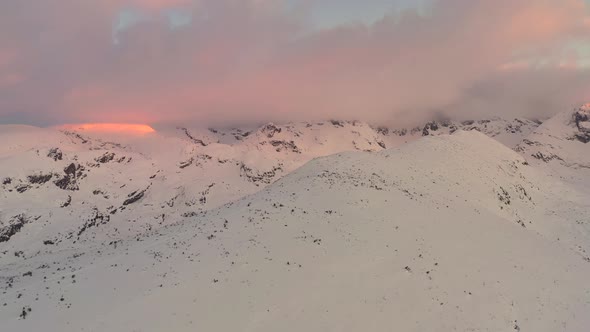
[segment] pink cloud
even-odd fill
[[[7,109],[24,109],[44,112],[63,122],[113,122],[256,121],[326,118],[357,118],[373,121],[388,121],[406,114],[419,118],[432,111],[460,112],[474,106],[496,113],[512,100],[527,112],[548,112],[540,107],[529,108],[515,95],[498,93],[519,82],[514,89],[535,100],[551,99],[547,107],[584,97],[579,91],[590,87],[590,72],[575,66],[575,56],[563,58],[561,50],[573,40],[590,41],[579,29],[590,20],[580,0],[496,0],[439,0],[426,18],[408,11],[400,16],[387,16],[370,26],[354,25],[319,31],[309,30],[306,11],[290,11],[277,1],[189,0],[113,0],[89,3],[71,0],[47,0],[47,7],[34,0],[23,0],[22,6],[0,4],[0,20],[12,28],[0,31],[0,40],[9,40],[20,49],[18,70],[10,63],[10,72],[22,72],[37,79],[23,81],[4,94],[0,86],[0,115]],[[180,6],[195,14],[193,24],[171,32],[166,21],[157,17],[121,32],[119,46],[112,45],[112,22],[118,8],[128,4],[151,10]],[[556,66],[539,69],[529,64],[529,59],[552,58]],[[13,18],[2,5],[22,9],[18,20]],[[63,16],[69,12],[76,12],[77,16]]]
[[[159,10],[165,8],[175,7],[179,7],[187,5],[191,3],[191,0],[129,0],[129,3],[138,7],[150,10]]]
[[[1,69],[10,65],[15,61],[17,56],[17,52],[15,50],[6,48],[4,49],[0,48],[0,69]]]
[[[2,88],[6,88],[14,86],[22,82],[26,79],[24,75],[23,74],[13,73],[9,73],[7,74],[0,74],[0,89]]]
[[[516,62],[511,62],[503,64],[498,67],[499,70],[504,71],[505,71],[526,70],[531,68],[531,64],[529,62],[525,61],[514,61]]]

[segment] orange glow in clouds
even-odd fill
[[[125,134],[147,134],[155,132],[155,131],[151,126],[143,124],[134,124],[112,123],[87,123],[85,124],[69,124],[61,126],[65,129],[76,130],[82,130],[92,132],[124,133]]]

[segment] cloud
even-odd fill
[[[151,10],[159,10],[165,8],[176,7],[180,7],[185,6],[190,4],[192,2],[189,0],[131,0],[128,2],[132,5]]]
[[[0,69],[7,67],[12,63],[13,63],[17,55],[15,51],[7,48],[5,49],[0,48]]]
[[[576,52],[565,53],[572,43],[589,45],[587,6],[580,0],[440,0],[433,3],[426,16],[411,10],[387,13],[372,25],[353,23],[323,30],[312,29],[311,13],[321,0],[311,0],[288,4],[280,0],[127,0],[82,2],[75,0],[19,0],[0,3],[0,83],[4,74],[14,79],[0,86],[0,123],[4,117],[42,124],[84,122],[213,122],[276,121],[333,118],[351,118],[380,122],[409,121],[439,111],[451,114],[546,115],[590,97],[590,73],[580,63]],[[113,43],[113,25],[120,10],[130,6],[144,10],[149,17],[117,33],[118,44]],[[164,12],[170,8],[181,8],[192,17],[191,23],[172,30]],[[15,50],[8,63],[5,49]]]

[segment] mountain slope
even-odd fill
[[[90,243],[79,249],[58,249],[11,258],[0,267],[6,304],[0,312],[2,324],[10,331],[49,330],[129,331],[194,330],[286,331],[319,330],[348,331],[430,331],[434,330],[515,331],[584,331],[590,324],[590,290],[586,279],[590,272],[588,257],[572,244],[579,239],[588,244],[588,231],[576,240],[566,231],[584,217],[588,200],[570,200],[569,196],[584,194],[532,167],[518,153],[475,131],[446,136],[428,137],[396,149],[376,153],[352,152],[316,159],[255,194],[211,210],[200,212],[146,235],[102,245]],[[558,212],[566,207],[579,218],[561,218]],[[561,230],[562,237],[557,240],[554,230]]]
[[[565,180],[583,190],[590,192],[590,155],[588,151],[590,140],[590,103],[570,111],[561,112],[535,130],[520,144],[515,149],[520,152],[533,164],[544,169],[551,175]]]

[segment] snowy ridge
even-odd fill
[[[448,121],[432,122],[412,130],[379,128],[356,121],[332,121],[316,123],[269,124],[253,129],[198,129],[181,127],[145,135],[105,134],[80,130],[73,131],[75,127],[59,128],[55,130],[30,127],[8,126],[0,131],[0,137],[5,144],[0,148],[0,167],[2,174],[0,185],[0,222],[10,229],[12,239],[9,244],[12,248],[37,246],[45,241],[71,246],[80,241],[110,241],[135,235],[176,221],[180,218],[213,208],[258,191],[314,158],[345,151],[379,151],[415,140],[425,135],[441,135],[451,133],[461,128],[480,131],[495,137],[504,137],[506,141],[518,140],[535,128],[539,124],[526,120],[507,121],[497,119],[456,123]],[[25,227],[13,228],[8,220],[21,215],[36,219]],[[97,216],[101,218],[99,223],[95,222]]]

